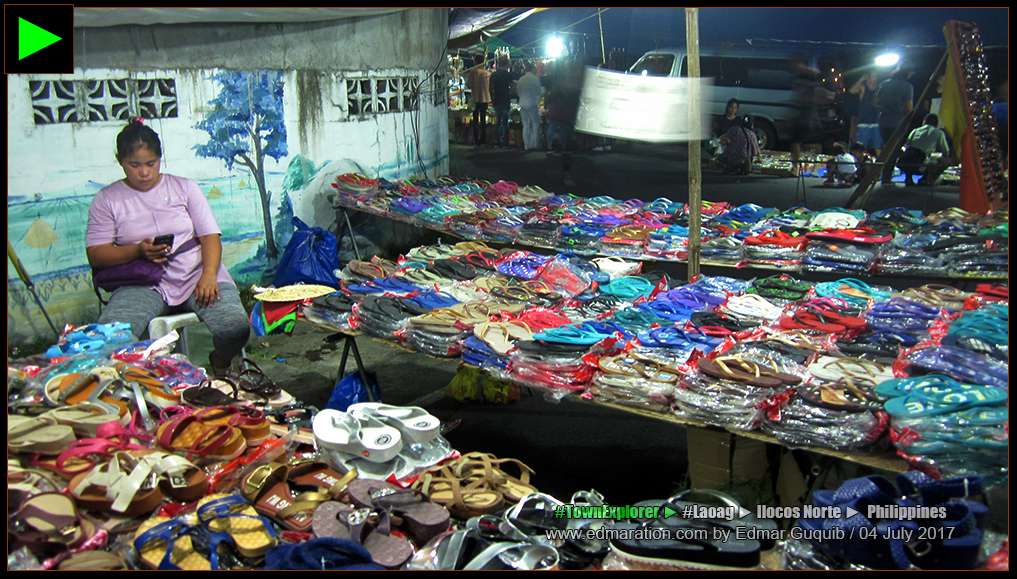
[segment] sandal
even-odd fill
[[[58,424],[52,417],[32,417],[16,415],[7,415],[7,447],[10,452],[21,453],[59,454],[76,440],[74,431],[70,426]]]
[[[196,407],[228,406],[244,402],[238,398],[238,386],[235,380],[226,376],[214,379],[205,378],[198,386],[193,386],[182,391],[181,398],[190,405]],[[232,396],[223,392],[220,386],[216,386],[217,382],[226,384],[232,392]]]
[[[474,475],[482,475],[492,489],[502,494],[507,501],[516,503],[524,497],[538,490],[529,483],[533,470],[519,460],[510,458],[499,459],[489,454],[477,452],[464,455],[456,461],[453,473],[461,479],[467,479]],[[519,468],[520,474],[518,478],[510,475],[501,470],[500,465],[510,463],[514,464]]]
[[[244,393],[250,395],[244,398],[267,404],[271,406],[282,406],[291,403],[293,398],[274,383],[271,378],[260,369],[252,359],[242,358],[242,365],[243,369],[238,375],[233,377],[238,383],[240,390]]]
[[[425,545],[434,537],[449,529],[450,514],[446,508],[433,502],[419,489],[404,489],[383,481],[369,480],[356,480],[349,485],[349,496],[352,503],[359,508],[370,508],[390,512],[402,519],[401,527],[417,545]]]
[[[504,507],[505,499],[501,493],[491,488],[485,478],[477,476],[457,477],[448,466],[439,466],[421,473],[413,482],[410,488],[420,491],[433,502],[443,506],[454,516],[458,518],[467,519],[477,516],[496,513]]]
[[[190,458],[195,456],[220,460],[231,460],[241,455],[247,447],[246,440],[240,429],[230,425],[221,425],[212,427],[202,424],[192,413],[175,417],[160,425],[157,432],[157,439],[160,446],[171,451],[186,451],[186,457]]]
[[[117,453],[105,464],[97,466],[87,473],[78,474],[68,485],[69,492],[80,506],[89,510],[118,513],[128,517],[135,517],[151,512],[159,506],[163,499],[163,495],[158,488],[151,464],[122,451]]]
[[[239,495],[214,494],[200,500],[197,507],[197,515],[203,526],[211,532],[228,534],[235,544],[238,551],[245,557],[259,557],[263,555],[277,544],[276,534],[270,521],[257,515],[256,511]]]
[[[133,544],[139,558],[145,567],[156,570],[218,570],[217,548],[208,544],[211,538],[198,527],[192,527],[172,518],[157,516],[146,520],[137,530]],[[206,557],[206,553],[212,556],[212,560]]]
[[[68,495],[58,492],[43,492],[28,497],[20,502],[13,516],[8,518],[8,549],[12,551],[24,547],[39,557],[52,557],[79,547],[95,534],[96,528],[88,519],[82,518],[74,500]]]
[[[200,423],[208,427],[229,426],[235,426],[241,431],[248,447],[254,447],[259,445],[271,435],[269,422],[262,411],[256,408],[244,406],[216,406],[197,411],[193,415]]]
[[[305,532],[311,527],[313,513],[318,506],[333,499],[330,495],[316,492],[307,492],[295,497],[288,483],[289,466],[279,463],[270,463],[257,468],[244,478],[241,487],[241,494],[254,508],[260,514],[294,531]]]
[[[420,444],[429,442],[437,436],[442,422],[420,407],[403,407],[369,402],[367,403],[358,403],[350,405],[347,410],[359,419],[363,419],[363,416],[370,416],[400,431],[402,438],[410,444]]]
[[[413,547],[407,539],[390,534],[390,518],[387,512],[378,513],[366,508],[359,509],[339,502],[331,501],[323,504],[314,511],[312,527],[317,538],[332,538],[350,541],[362,546],[370,553],[374,563],[388,569],[399,569],[413,556]],[[372,527],[371,522],[377,523]]]

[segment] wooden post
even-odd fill
[[[689,131],[696,137],[688,141],[689,159],[689,199],[690,215],[689,224],[688,275],[689,281],[699,275],[699,265],[701,241],[701,211],[702,207],[701,186],[701,144],[697,138],[701,131],[699,78],[700,68],[698,26],[698,8],[686,8],[686,25],[688,68],[688,80],[690,84],[688,113],[689,117]]]

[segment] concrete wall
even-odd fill
[[[125,126],[125,117],[147,106],[149,122],[163,140],[163,172],[195,179],[207,194],[223,231],[224,262],[240,285],[258,280],[269,265],[264,256],[267,235],[272,235],[282,253],[290,231],[291,214],[312,225],[333,228],[334,213],[324,198],[336,174],[353,171],[390,179],[448,173],[447,105],[442,74],[447,30],[446,10],[412,9],[385,16],[318,23],[134,26],[76,30],[76,71],[73,75],[8,76],[8,237],[57,326],[94,322],[98,307],[83,249],[87,210],[96,190],[124,176],[114,157],[115,135]],[[209,142],[209,134],[196,126],[211,114],[212,104],[226,85],[216,75],[234,70],[256,79],[271,77],[281,83],[281,95],[275,104],[282,116],[283,154],[265,159],[273,231],[267,233],[254,176],[242,166],[200,156],[195,148]],[[10,264],[8,268],[8,312],[15,319],[14,343],[52,335],[39,309]],[[58,117],[74,110],[98,118]],[[396,112],[367,110],[395,103]],[[383,91],[381,102],[371,92]]]

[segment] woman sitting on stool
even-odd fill
[[[751,173],[751,164],[753,159],[760,160],[761,156],[761,151],[758,144],[758,138],[754,131],[754,124],[752,116],[745,116],[739,125],[733,126],[721,137],[721,143],[723,147],[723,153],[715,159],[724,172],[747,174]]]
[[[86,233],[86,251],[89,264],[96,269],[106,269],[141,259],[163,267],[162,279],[154,286],[128,285],[115,290],[99,316],[99,323],[129,323],[134,337],[140,339],[152,319],[173,313],[193,312],[207,325],[212,334],[214,350],[210,355],[211,370],[217,375],[225,374],[233,358],[241,352],[250,337],[250,322],[233,281],[221,261],[221,232],[203,191],[194,181],[161,173],[161,144],[158,134],[136,117],[117,137],[116,158],[126,177],[100,190],[95,196],[89,209]]]

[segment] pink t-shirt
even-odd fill
[[[192,295],[202,272],[201,244],[179,253],[173,253],[185,243],[197,237],[221,233],[206,197],[198,185],[193,181],[162,173],[159,185],[146,192],[136,191],[120,180],[100,190],[94,198],[89,209],[86,236],[86,248],[113,242],[117,246],[129,245],[164,234],[174,234],[172,254],[160,284],[155,288],[170,306],[180,305]],[[216,282],[234,283],[224,266],[220,263]]]

